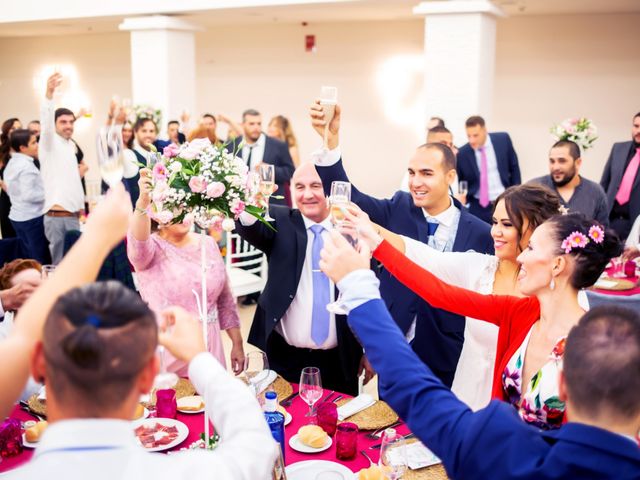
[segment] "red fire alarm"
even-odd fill
[[[316,50],[315,35],[306,35],[305,38],[305,51],[315,53]]]

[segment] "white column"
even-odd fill
[[[194,113],[196,104],[195,90],[196,86],[195,46],[194,32],[201,29],[174,17],[158,15],[154,16],[126,18],[118,28],[130,32],[132,85],[132,100],[134,104],[147,104],[162,110],[162,125],[158,125],[161,132],[165,132],[167,121],[178,118],[184,110]]]
[[[495,63],[496,19],[505,15],[488,0],[452,0],[448,1],[425,1],[413,9],[414,14],[425,15],[425,83],[426,121],[432,116],[442,117],[454,136],[454,141],[458,146],[466,143],[464,124],[466,118],[475,114],[482,115],[490,123],[493,101],[493,91]]]

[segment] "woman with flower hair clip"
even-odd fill
[[[525,249],[516,257],[520,267],[517,279],[518,287],[524,298],[509,295],[481,294],[445,283],[428,271],[421,268],[380,236],[373,255],[393,275],[434,307],[492,323],[498,327],[497,352],[493,375],[492,397],[512,403],[524,421],[544,429],[558,428],[565,421],[564,404],[559,397],[557,377],[560,373],[565,339],[572,327],[576,325],[584,312],[578,301],[578,292],[594,284],[611,258],[618,256],[622,251],[622,244],[614,232],[580,214],[555,215],[533,231]],[[360,229],[362,235],[366,237],[370,232]]]

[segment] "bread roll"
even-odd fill
[[[382,471],[379,467],[375,465],[371,465],[369,468],[363,469],[358,473],[358,480],[385,480],[385,477]]]
[[[34,426],[25,430],[25,439],[29,442],[34,443],[39,441],[41,437],[48,425],[48,421],[40,421]]]
[[[198,395],[189,396],[183,397],[177,400],[177,408],[182,411],[193,412],[200,411],[204,407],[204,403],[202,397]]]
[[[325,446],[328,440],[328,436],[324,430],[320,427],[316,425],[305,425],[298,430],[298,437],[301,442],[305,445],[314,448],[320,448]]]

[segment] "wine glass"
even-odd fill
[[[323,393],[320,371],[318,367],[304,367],[301,373],[299,388],[300,392],[299,391],[300,396],[309,406],[309,412],[304,416],[308,417],[313,416],[314,412],[313,405],[321,398]]]
[[[624,271],[624,263],[622,259],[622,257],[616,257],[611,260],[613,265],[612,276],[614,278],[621,278],[625,277]]]
[[[459,195],[465,195],[465,197],[468,193],[468,182],[465,180],[461,180],[458,184],[458,191]]]
[[[337,88],[330,86],[321,86],[320,104],[323,110],[325,123],[323,138],[323,144],[324,148],[328,148],[328,135],[329,125],[335,114],[335,110],[337,103]]]
[[[154,377],[153,388],[156,390],[168,389],[173,387],[178,383],[179,379],[178,375],[176,373],[167,371],[165,361],[165,346],[158,344],[156,351],[159,357],[160,364],[159,371],[155,378]],[[159,312],[161,312],[169,307],[169,302],[165,298],[161,303]],[[166,327],[168,333],[171,333],[171,326]],[[165,322],[161,320],[157,323],[161,325]]]
[[[329,198],[331,219],[333,224],[346,240],[355,248],[358,241],[357,235],[346,220],[344,211],[349,205],[351,197],[351,185],[349,182],[335,181],[331,185],[331,193]],[[342,305],[341,299],[343,294],[340,291],[337,300],[327,305],[327,310],[332,313],[341,315],[345,315],[348,313]]]
[[[260,191],[265,200],[265,212],[264,221],[273,221],[276,220],[272,218],[269,213],[269,198],[275,190],[275,172],[274,165],[266,163],[262,163],[259,165]]]
[[[392,428],[387,428],[384,432],[381,444],[379,464],[386,478],[390,480],[398,480],[403,476],[407,469],[406,442],[403,436],[397,434],[396,430]]]
[[[257,397],[260,394],[259,389],[261,385],[269,376],[269,366],[267,357],[265,353],[261,351],[253,351],[245,354],[244,368],[243,370],[246,377],[253,389]]]
[[[124,171],[123,156],[123,143],[121,129],[113,127],[102,127],[99,131],[97,137],[97,154],[101,175],[104,181],[111,187],[117,184],[122,180]]]

